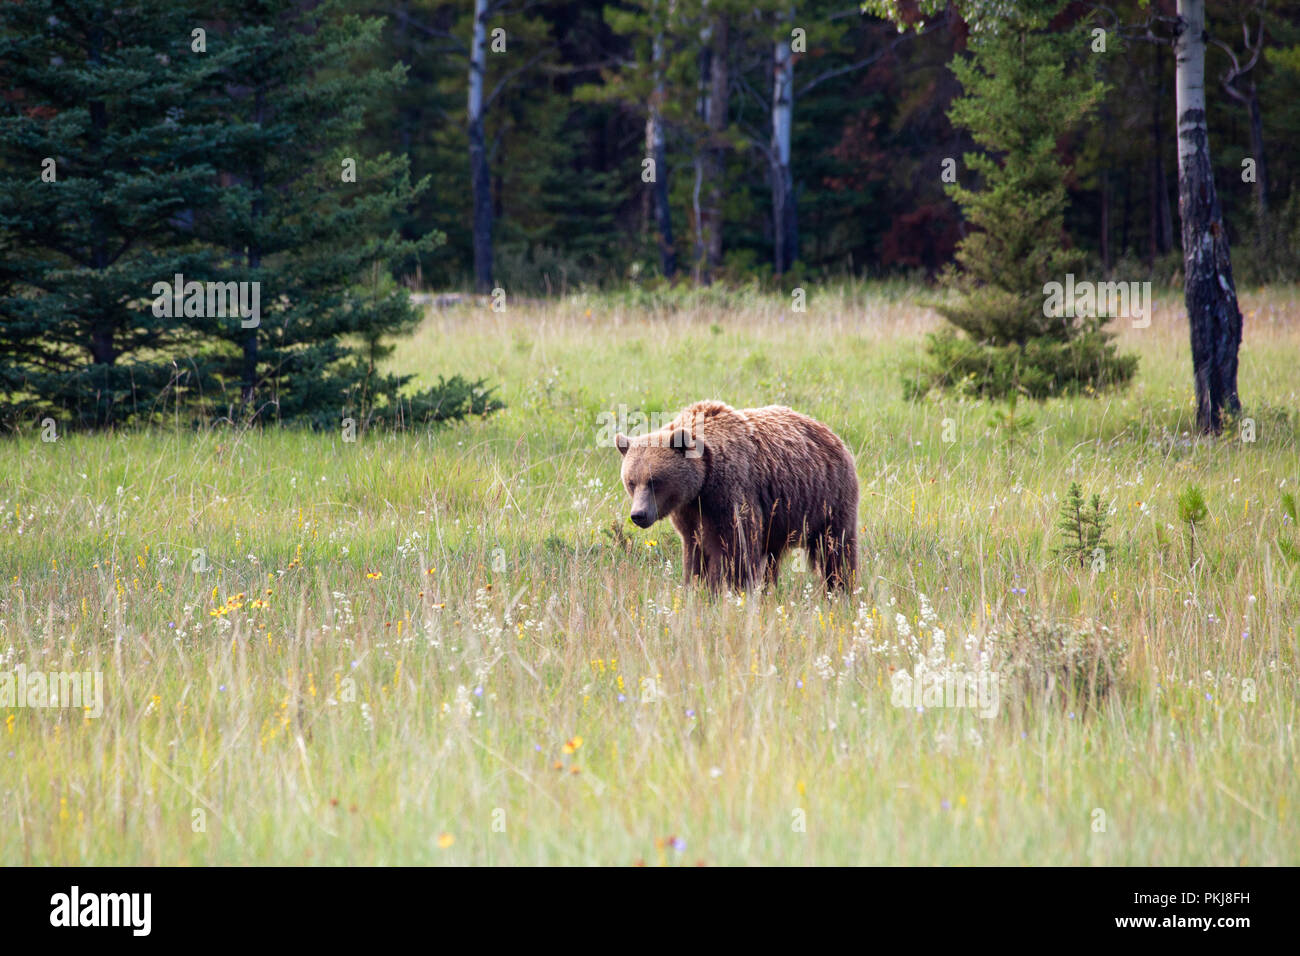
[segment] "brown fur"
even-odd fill
[[[829,589],[852,587],[857,568],[857,510],[859,491],[854,459],[844,443],[825,425],[782,406],[737,410],[715,400],[692,404],[660,431],[632,438],[618,435],[615,443],[623,455],[622,480],[632,499],[632,519],[644,528],[668,516],[683,539],[686,583],[700,577],[714,590],[724,584],[735,590],[752,590],[762,582],[775,583],[782,554],[794,544],[806,547]]]

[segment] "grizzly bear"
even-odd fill
[[[857,570],[857,512],[859,488],[853,455],[827,426],[781,405],[738,410],[718,401],[702,401],[689,406],[660,430],[632,438],[619,433],[614,440],[622,456],[621,478],[632,500],[630,519],[643,529],[668,516],[684,541],[683,560],[687,584],[701,577],[710,589],[753,590],[763,583],[774,585],[782,555],[792,544],[806,547],[829,589],[851,589]]]

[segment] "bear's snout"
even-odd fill
[[[633,523],[642,528],[649,528],[654,522],[654,516],[648,510],[633,510],[630,516]]]

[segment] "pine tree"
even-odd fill
[[[953,103],[949,116],[955,124],[967,128],[983,151],[965,155],[965,163],[981,178],[978,190],[955,183],[948,188],[974,230],[961,241],[956,257],[960,270],[949,270],[946,279],[960,297],[938,309],[966,338],[946,333],[931,336],[927,345],[932,362],[917,386],[969,383],[982,395],[1001,396],[1014,392],[1037,398],[1080,390],[1098,390],[1127,382],[1136,368],[1136,358],[1117,356],[1104,316],[1058,317],[1045,308],[1045,285],[1083,267],[1081,252],[1063,248],[1066,170],[1057,152],[1059,143],[1087,115],[1104,92],[1080,31],[1050,34],[1023,23],[1010,22],[972,38],[972,58],[955,60],[951,68],[966,92]]]
[[[499,407],[481,382],[440,378],[433,390],[407,395],[412,377],[381,374],[379,364],[393,350],[388,338],[411,329],[420,317],[390,271],[441,241],[436,233],[403,240],[392,223],[426,185],[410,181],[405,156],[371,155],[357,146],[367,108],[403,81],[403,67],[365,68],[361,62],[376,47],[382,21],[348,14],[351,4],[333,0],[306,6],[290,0],[235,0],[214,7],[149,1],[111,11],[90,3],[50,2],[0,6],[0,65],[10,90],[0,115],[0,415],[10,428],[48,415],[70,426],[150,421],[169,403],[190,412],[330,423],[352,414],[360,420],[436,420]],[[250,315],[214,305],[213,284],[259,306]]]
[[[37,0],[0,6],[0,88],[9,91],[0,104],[0,416],[0,425],[10,428],[48,415],[64,426],[105,425],[145,415],[164,400],[179,371],[170,353],[189,336],[184,326],[149,309],[152,285],[177,273],[201,273],[211,259],[184,228],[193,209],[213,204],[218,182],[209,160],[219,130],[189,114],[188,106],[227,60],[222,54],[196,55],[192,31],[201,20],[192,3],[148,0],[113,8],[88,0]]]
[[[1099,556],[1103,557],[1111,548],[1105,537],[1109,520],[1098,495],[1094,494],[1086,503],[1078,483],[1072,481],[1058,518],[1057,527],[1063,538],[1062,545],[1054,552],[1058,557],[1078,561],[1081,567],[1085,567]]]
[[[363,65],[379,44],[382,20],[348,14],[349,4],[331,0],[305,7],[294,0],[235,0],[223,10],[222,25],[209,36],[209,47],[231,53],[209,98],[194,108],[221,120],[223,141],[213,155],[226,185],[217,204],[196,218],[195,236],[227,251],[216,265],[214,279],[260,284],[261,321],[251,328],[237,318],[187,318],[197,333],[224,343],[216,359],[225,402],[245,415],[309,420],[322,424],[351,413],[369,417],[394,398],[406,380],[380,375],[375,366],[391,349],[382,338],[409,331],[419,319],[406,292],[389,278],[390,266],[436,246],[442,237],[435,233],[406,240],[392,226],[393,213],[410,206],[428,182],[411,183],[406,156],[366,155],[359,147],[367,108],[401,88],[405,69],[399,64],[383,69]]]

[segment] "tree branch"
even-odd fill
[[[928,34],[942,25],[942,21],[933,21],[918,31],[909,31],[900,35],[890,42],[888,46],[869,57],[847,66],[827,71],[817,76],[795,92],[795,98],[801,98],[817,86],[826,81],[864,68],[873,64],[896,49],[898,45],[911,36],[918,36]]]
[[[503,91],[508,82],[515,77],[533,67],[537,62],[550,53],[554,51],[554,47],[547,47],[536,54],[525,64],[510,71],[501,78],[489,96],[484,100],[482,112],[486,113],[499,94]]]

